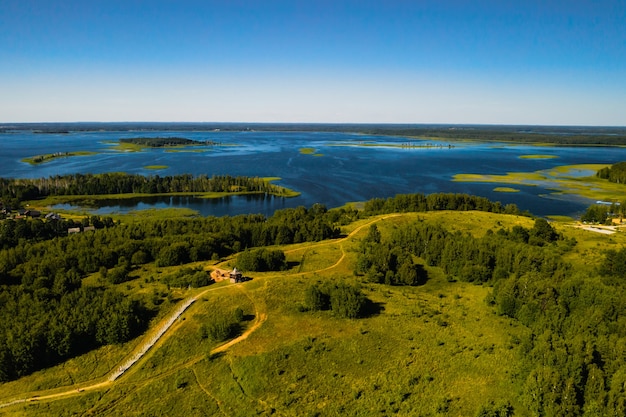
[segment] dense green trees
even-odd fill
[[[134,138],[123,138],[119,139],[119,143],[126,143],[145,146],[150,147],[158,147],[177,146],[199,144],[197,145],[204,143],[185,138],[177,137],[136,137]]]
[[[597,177],[609,180],[611,182],[622,184],[626,184],[626,162],[620,162],[599,170],[596,174]]]
[[[104,344],[119,343],[127,341],[145,327],[149,316],[145,307],[115,291],[88,287],[75,289],[67,287],[61,295],[47,288],[35,285],[25,288],[21,286],[4,288],[0,294],[1,305],[0,314],[0,382],[11,380]]]
[[[19,219],[7,219],[0,221],[0,249],[14,247],[20,240],[41,241],[67,235],[70,228],[78,228],[82,230],[87,226],[91,225],[98,229],[106,227],[110,227],[114,226],[113,220],[109,217],[102,218],[98,216],[85,217],[80,223],[70,219],[52,220],[30,219],[23,218]]]
[[[438,193],[426,195],[417,193],[418,194],[401,194],[385,199],[379,198],[375,198],[366,202],[364,206],[364,213],[367,215],[372,215],[399,212],[419,212],[443,210],[450,210],[465,211],[474,210],[498,213],[515,214],[520,214],[516,205],[512,204],[504,206],[499,202],[492,202],[484,197],[480,197],[464,194]]]
[[[338,317],[352,319],[361,317],[365,314],[366,299],[358,286],[351,285],[344,283],[329,284],[322,285],[314,284],[305,289],[305,308],[311,311],[330,310]]]
[[[259,272],[270,271],[278,271],[287,269],[287,263],[283,250],[261,248],[242,251],[243,252],[238,255],[236,264],[238,269],[245,271],[255,271]]]
[[[425,283],[427,279],[427,273],[423,266],[415,262],[414,258],[410,251],[400,244],[395,244],[388,242],[381,242],[381,237],[376,225],[370,227],[367,237],[360,243],[360,251],[355,270],[355,274],[360,275],[364,275],[369,282],[378,283],[383,283],[389,285],[419,285]]]
[[[8,205],[10,201],[14,206],[24,200],[34,200],[53,195],[92,195],[138,193],[149,193],[147,194],[186,192],[252,192],[279,195],[284,194],[284,189],[260,178],[221,176],[210,177],[203,175],[195,177],[189,174],[170,176],[147,176],[122,173],[105,173],[101,174],[75,174],[35,179],[12,179],[0,178],[0,199]]]
[[[581,221],[591,223],[601,223],[601,224],[605,223],[608,217],[609,208],[605,206],[597,205],[593,205],[589,207],[581,217]]]

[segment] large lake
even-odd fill
[[[348,202],[363,201],[376,197],[388,197],[400,193],[421,193],[450,192],[480,195],[505,204],[512,203],[537,215],[563,214],[579,215],[592,201],[568,196],[551,197],[550,191],[539,187],[515,186],[519,193],[500,193],[493,191],[495,184],[453,182],[452,177],[458,173],[493,174],[521,171],[534,171],[561,165],[588,163],[610,164],[626,160],[626,149],[611,147],[554,147],[490,143],[419,141],[401,138],[342,133],[290,132],[154,132],[80,132],[64,134],[38,134],[20,131],[12,133],[0,133],[0,176],[18,178],[45,177],[58,174],[120,172],[159,176],[189,173],[193,174],[271,177],[281,177],[277,184],[302,192],[297,198],[230,197],[218,200],[204,200],[193,198],[154,198],[131,202],[121,207],[117,201],[94,212],[102,214],[157,207],[189,207],[205,215],[233,215],[245,213],[260,213],[271,215],[276,209],[323,203],[330,208],[340,206]],[[174,152],[163,149],[151,149],[140,152],[121,152],[114,150],[112,143],[120,138],[145,137],[183,137],[196,140],[220,142],[223,146],[201,146],[187,148]],[[95,151],[96,155],[61,158],[35,166],[20,161],[24,158],[40,154],[73,151]],[[536,154],[557,156],[552,159],[526,159],[519,156]],[[164,165],[169,168],[154,171],[144,167],[152,165]],[[301,153],[300,148],[313,148],[316,155]],[[413,147],[397,146],[411,142]],[[373,144],[388,146],[365,146]]]

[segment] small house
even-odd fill
[[[233,283],[238,283],[243,282],[243,276],[241,272],[235,267],[230,273],[230,282]]]
[[[37,210],[26,210],[24,214],[27,216],[29,216],[32,218],[38,218],[41,216],[41,212]]]
[[[56,213],[50,212],[45,217],[46,220],[61,220],[61,216],[60,215]]]

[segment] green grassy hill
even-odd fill
[[[532,228],[532,218],[477,212],[441,212],[431,213],[385,215],[357,221],[341,229],[346,238],[281,247],[291,268],[283,272],[250,273],[252,280],[241,284],[220,283],[207,287],[174,289],[166,311],[174,311],[179,300],[203,293],[148,353],[116,381],[93,387],[140,345],[144,336],[122,345],[106,346],[59,365],[0,386],[0,405],[23,397],[30,400],[1,408],[0,415],[20,416],[77,415],[153,415],[184,416],[207,415],[248,416],[255,415],[322,416],[348,415],[473,416],[492,404],[494,410],[507,402],[517,416],[534,415],[522,397],[527,372],[520,358],[520,341],[527,339],[532,331],[514,318],[497,314],[496,308],[488,303],[493,287],[451,280],[440,267],[425,265],[429,278],[424,286],[404,287],[368,283],[354,273],[358,248],[373,223],[385,238],[417,220],[440,225],[464,235],[483,237],[488,230],[509,229],[518,226]],[[364,317],[356,319],[339,318],[330,311],[307,311],[305,294],[310,285],[340,283],[359,284],[369,303]],[[593,271],[600,263],[603,248],[620,248],[625,241],[620,234],[608,236],[557,225],[557,231],[579,242],[565,256],[580,271]],[[134,280],[118,285],[128,292],[147,292],[158,290],[162,284],[149,282],[148,275],[175,270],[146,265]],[[239,326],[224,340],[206,337],[211,325],[239,313]],[[220,263],[191,265],[227,269],[235,264],[234,258]],[[164,313],[154,319],[153,327],[165,318]]]

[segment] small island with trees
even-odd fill
[[[130,145],[134,145],[142,147],[154,148],[171,147],[194,146],[202,145],[215,146],[219,145],[222,143],[209,140],[201,141],[178,137],[137,137],[135,138],[122,138],[119,140],[120,144]]]
[[[57,152],[49,154],[38,155],[22,159],[22,162],[28,163],[32,165],[37,165],[45,162],[49,162],[55,159],[62,158],[77,156],[87,156],[96,154],[96,152],[86,151],[77,151],[73,152]]]

